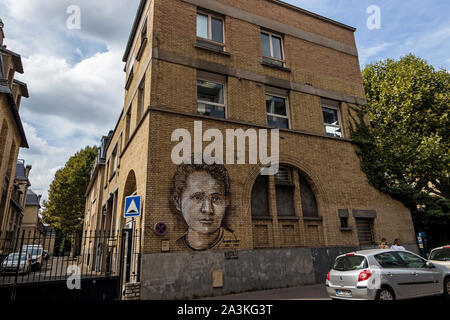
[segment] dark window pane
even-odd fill
[[[224,103],[223,90],[223,85],[203,80],[198,80],[197,82],[198,96],[198,100],[216,103],[222,104]]]
[[[283,98],[266,95],[266,105],[267,113],[275,114],[278,115],[287,116],[286,106],[285,99]]]
[[[404,252],[397,252],[397,253],[403,261],[406,264],[407,268],[422,268],[426,267],[426,261],[412,254]]]
[[[210,105],[202,103],[198,103],[198,114],[203,115],[221,118],[225,118],[225,108],[223,107]]]
[[[383,254],[376,255],[375,258],[378,263],[384,268],[398,268],[403,266],[401,262],[396,256],[391,253],[381,253]]]
[[[271,56],[270,47],[270,40],[269,35],[262,33],[261,32],[261,36],[262,52],[263,56]]]
[[[284,118],[281,118],[272,116],[268,116],[268,125],[271,127],[281,128],[285,128],[288,129],[289,127],[288,119]]]
[[[204,38],[208,38],[208,16],[199,14],[197,14],[197,36],[200,37]]]
[[[295,216],[293,196],[293,192],[294,188],[290,186],[276,185],[276,195],[277,211],[277,215],[280,216]]]
[[[318,211],[316,199],[314,194],[310,186],[306,180],[301,176],[299,176],[300,188],[301,201],[302,205],[303,216],[306,217],[315,217],[319,216]]]
[[[212,26],[212,40],[221,43],[223,43],[223,24],[222,20],[214,18],[213,17],[211,22]]]
[[[268,180],[267,176],[260,175],[256,180],[253,186],[251,198],[251,208],[252,216],[269,216],[268,203],[268,192],[267,190]]]
[[[277,37],[273,36],[272,37],[273,55],[274,58],[282,60],[282,54],[281,39]]]
[[[338,115],[338,111],[334,109],[330,109],[325,107],[322,108],[324,120],[325,125],[326,124],[339,125]]]

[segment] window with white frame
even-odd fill
[[[266,89],[266,107],[268,123],[269,127],[284,128],[289,129],[290,126],[289,121],[289,112],[287,95],[287,91],[281,92],[281,90],[273,91]]]
[[[199,71],[197,81],[197,114],[221,118],[226,118],[226,108],[225,77],[219,75],[211,74]]]
[[[322,111],[324,122],[325,132],[327,136],[336,137],[343,137],[342,123],[341,118],[340,112],[339,103],[334,101],[329,101],[322,99]]]
[[[261,44],[262,48],[263,62],[275,65],[280,67],[284,67],[284,59],[283,44],[282,37],[279,35],[264,31],[261,31]]]
[[[219,47],[223,48],[224,42],[224,19],[219,16],[204,12],[197,12],[197,37],[202,40],[206,40],[215,44]]]

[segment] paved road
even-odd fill
[[[297,287],[278,289],[259,291],[242,293],[238,294],[228,295],[209,298],[205,298],[205,300],[330,300],[326,292],[325,286],[322,284],[317,285],[301,286]]]

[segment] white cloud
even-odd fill
[[[20,112],[30,149],[21,149],[19,157],[33,166],[30,174],[31,188],[37,193],[42,194],[44,199],[48,198],[47,191],[56,171],[64,166],[69,157],[86,146],[98,145],[102,136],[114,127],[123,105],[124,80],[122,57],[138,5],[140,0],[120,1],[92,0],[57,0],[3,0],[0,4],[8,48],[22,55],[25,73],[16,77],[28,84],[30,99],[22,99]],[[66,21],[69,16],[66,11],[68,6],[74,4],[81,8],[81,30],[67,30]]]
[[[383,43],[368,47],[362,47],[359,51],[359,58],[361,66],[362,66],[366,65],[369,61],[369,57],[370,58],[378,59],[377,55],[381,53],[392,45],[393,44],[389,43],[385,42],[386,43]]]

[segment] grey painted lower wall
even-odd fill
[[[354,247],[333,247],[331,248],[308,248],[276,249],[238,251],[234,259],[228,259],[224,251],[148,254],[142,256],[141,283],[141,299],[146,300],[175,299],[186,299],[200,297],[214,296],[240,292],[298,286],[324,282],[327,273],[331,268],[336,257],[345,253],[368,248]],[[221,270],[223,274],[223,288],[213,288],[213,271]],[[411,245],[405,245],[409,251],[418,252],[417,246]]]

